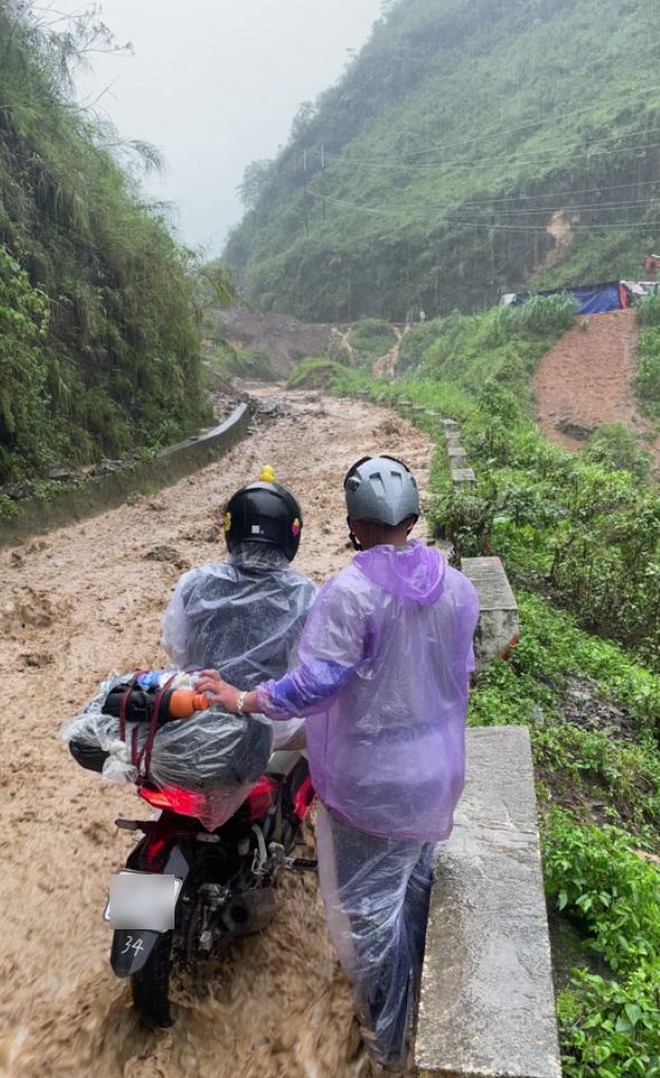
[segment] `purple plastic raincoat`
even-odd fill
[[[469,673],[474,667],[472,640],[479,612],[476,590],[464,575],[447,565],[439,552],[413,539],[404,549],[381,545],[356,555],[351,565],[324,585],[309,615],[299,647],[299,666],[278,681],[271,680],[257,688],[260,710],[273,719],[307,714],[307,742],[312,778],[319,797],[336,818],[367,833],[388,838],[435,841],[447,838],[452,829],[454,809],[463,789],[465,762],[465,726]]]

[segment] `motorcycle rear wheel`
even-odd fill
[[[153,1028],[167,1028],[173,1025],[169,995],[169,986],[172,958],[173,931],[162,934],[156,943],[147,961],[141,970],[131,975],[131,988],[134,1007],[143,1023]]]

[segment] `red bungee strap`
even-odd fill
[[[120,723],[120,737],[122,741],[126,741],[126,709],[130,695],[137,683],[138,678],[143,674],[149,672],[144,670],[136,670],[124,693],[121,700],[119,721]]]
[[[161,688],[156,693],[154,699],[154,703],[149,725],[149,730],[141,751],[135,757],[135,752],[133,749],[133,762],[142,776],[147,776],[150,767],[153,745],[158,726],[158,722],[161,703],[164,695],[176,677],[174,673]]]

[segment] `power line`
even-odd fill
[[[558,191],[535,192],[529,195],[523,192],[516,195],[497,197],[487,197],[483,199],[470,199],[459,203],[464,208],[476,208],[520,202],[537,201],[541,199],[565,199],[580,195],[608,193],[613,191],[633,188],[637,191],[649,187],[656,187],[660,185],[660,176],[658,179],[643,181],[630,180],[624,183],[600,185],[594,187],[566,189]],[[548,211],[549,207],[538,207],[538,212]],[[602,206],[602,203],[590,203],[590,207]]]
[[[639,103],[639,94],[641,89],[646,96],[654,89],[641,84],[639,90],[631,90],[626,94],[621,94],[606,103],[600,98],[592,105],[579,107],[528,121],[518,126],[493,132],[498,138],[519,133],[533,127],[537,128],[559,123],[568,118],[589,113],[595,111],[602,113],[603,108],[614,105],[619,107],[629,99]],[[407,152],[403,156],[417,157],[436,150],[443,152],[467,144],[478,143],[480,146],[488,135],[481,133],[477,135],[467,135],[452,142],[431,144],[417,150]],[[406,127],[397,131],[390,128],[387,134],[399,137],[410,134],[410,129]],[[369,155],[365,158],[377,163],[382,157],[392,157],[390,153],[384,155]]]
[[[382,208],[365,206],[348,200],[319,195],[309,191],[312,197],[337,206],[370,215],[399,219],[404,223],[419,221],[436,225],[461,226],[492,231],[529,232],[547,232],[547,226],[543,224],[511,224],[502,222],[454,217],[431,216],[427,213],[412,213],[404,211],[390,211]],[[660,221],[646,221],[644,222],[625,222],[602,224],[595,223],[586,225],[578,223],[570,225],[572,231],[588,232],[602,230],[636,231],[660,227]]]
[[[633,199],[624,201],[597,202],[572,204],[568,203],[554,209],[560,208],[565,213],[570,213],[594,210],[615,209],[628,209],[640,206],[649,206],[660,204],[657,199],[651,198],[649,199]],[[538,208],[502,209],[502,214],[514,214],[518,216],[525,216],[543,214],[547,215],[553,211],[552,207],[536,207]],[[469,209],[489,208],[487,203],[480,204],[459,203],[460,210]]]
[[[543,198],[554,198],[552,199],[571,197],[578,195],[609,192],[633,187],[638,190],[644,187],[654,187],[660,185],[660,178],[648,181],[637,181],[631,180],[625,183],[587,188],[550,192],[540,192],[529,195],[522,193],[518,195],[498,198],[489,198],[481,200],[472,200],[461,203],[464,207],[477,207],[495,204],[532,200],[537,200]]]
[[[660,204],[659,199],[634,199],[623,201],[595,202],[574,204],[566,203],[561,206],[561,211],[566,214],[581,212],[609,210],[615,209],[622,210],[628,210],[640,207],[652,207]],[[518,217],[547,214],[557,211],[557,207],[525,207],[513,209],[505,209],[501,211],[502,216],[514,216]],[[475,203],[465,202],[447,202],[437,206],[438,213],[455,209],[461,211],[482,209],[487,210],[491,208],[488,202]],[[322,194],[314,197],[340,202],[358,208],[360,204],[345,200],[333,199]],[[378,208],[369,208],[371,212],[382,212],[397,213],[401,211],[384,211]]]
[[[521,149],[512,151],[502,150],[489,156],[480,155],[476,159],[469,161],[459,158],[451,160],[446,159],[413,165],[394,160],[361,158],[333,154],[325,149],[324,162],[346,166],[362,166],[381,169],[392,169],[421,172],[428,171],[468,169],[472,170],[477,165],[493,163],[503,160],[515,163],[527,163],[558,155],[556,146],[532,151]],[[660,143],[637,143],[633,147],[619,146],[608,148],[608,144],[624,138],[629,139],[648,132],[642,130],[604,137],[582,148],[575,147],[571,154],[572,160],[593,156],[610,156],[616,153],[626,153],[633,149],[638,153],[657,148]],[[319,150],[307,149],[307,158],[314,157],[320,158]]]

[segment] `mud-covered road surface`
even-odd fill
[[[269,462],[300,497],[306,519],[296,567],[320,582],[349,562],[340,483],[347,468],[359,456],[381,450],[404,456],[425,488],[430,447],[426,437],[392,413],[366,405],[300,393],[283,398],[277,419],[259,420],[256,431],[222,460],[153,497],[136,497],[131,504],[0,552],[0,599],[3,712],[0,761],[0,910],[0,1074],[9,1078],[89,1078],[180,1078],[343,1078],[370,1073],[369,1064],[350,1041],[351,1005],[349,991],[325,934],[322,910],[314,876],[288,875],[280,888],[277,920],[264,934],[240,941],[226,957],[173,981],[179,1019],[172,1029],[154,1034],[139,1027],[131,1011],[128,984],[115,979],[107,962],[111,935],[101,916],[110,875],[122,865],[134,838],[114,827],[115,816],[142,814],[132,786],[113,787],[76,765],[58,736],[61,723],[80,709],[110,672],[165,664],[159,644],[161,613],[182,570],[225,555],[215,529],[221,507],[233,489],[257,477],[260,466]]]

